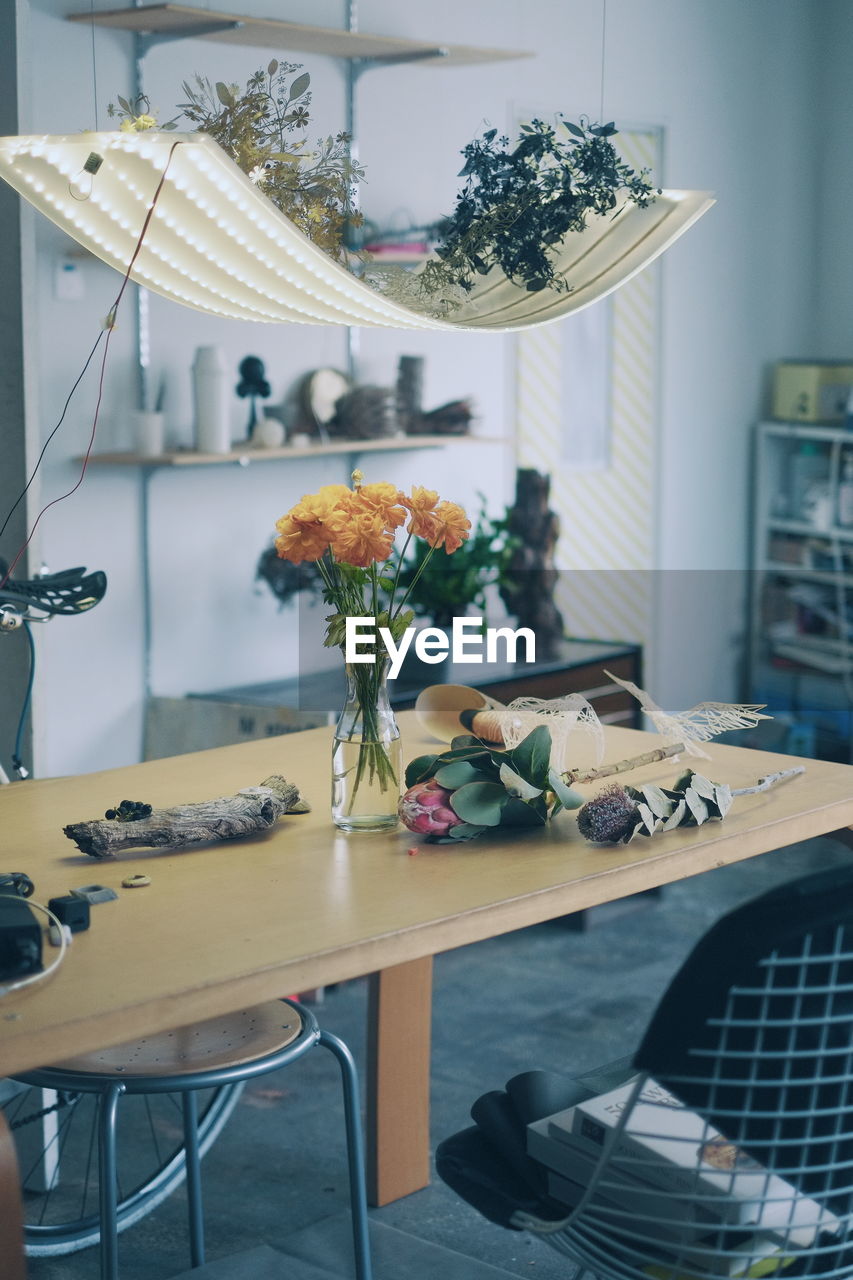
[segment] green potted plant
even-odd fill
[[[450,627],[455,616],[465,615],[473,605],[483,615],[485,627],[486,591],[489,586],[505,587],[509,581],[509,563],[520,540],[510,532],[506,515],[494,520],[487,515],[485,497],[479,493],[480,507],[467,541],[450,557],[440,548],[431,555],[429,547],[417,543],[414,555],[408,562],[401,575],[401,584],[409,590],[408,603],[418,616],[428,620],[436,627]]]

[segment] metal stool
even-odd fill
[[[341,1040],[320,1028],[312,1012],[292,1000],[275,1000],[255,1008],[123,1044],[16,1077],[26,1083],[47,1089],[100,1094],[98,1146],[101,1280],[116,1280],[118,1273],[118,1237],[116,1167],[116,1126],[118,1101],[122,1094],[182,1093],[191,1264],[196,1268],[205,1262],[196,1097],[196,1090],[233,1084],[267,1073],[293,1062],[317,1044],[329,1049],[338,1062],[342,1075],[356,1280],[371,1280],[363,1145],[356,1068],[350,1051]]]

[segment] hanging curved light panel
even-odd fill
[[[586,231],[568,233],[558,251],[555,268],[571,287],[571,292],[528,291],[495,269],[482,278],[460,306],[439,319],[397,302],[362,281],[314,245],[262,193],[215,142],[203,134],[94,132],[65,136],[8,137],[0,139],[0,177],[89,251],[124,274],[133,256],[147,212],[167,164],[168,173],[130,276],[135,282],[178,303],[219,316],[257,321],[382,326],[400,329],[512,330],[547,323],[599,300],[650,263],[710,207],[714,199],[704,191],[664,191],[645,210],[629,203],[613,217],[594,217]]]

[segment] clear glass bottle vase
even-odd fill
[[[346,666],[347,688],[346,700],[335,730],[332,761],[332,818],[336,826],[345,831],[375,831],[391,829],[397,825],[403,767],[400,734],[388,697],[387,664],[364,663]]]

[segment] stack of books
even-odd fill
[[[614,1137],[605,1173],[596,1188],[595,1209],[611,1230],[636,1243],[637,1251],[661,1258],[660,1266],[650,1262],[646,1273],[661,1280],[673,1274],[671,1260],[677,1256],[680,1277],[685,1263],[695,1265],[698,1274],[726,1277],[753,1277],[776,1272],[795,1251],[812,1245],[819,1231],[835,1233],[840,1225],[834,1215],[780,1177],[767,1171],[650,1078],[634,1101],[626,1126]],[[527,1154],[547,1167],[549,1192],[553,1198],[573,1208],[579,1203],[599,1164],[606,1143],[635,1094],[635,1081],[528,1125]]]

